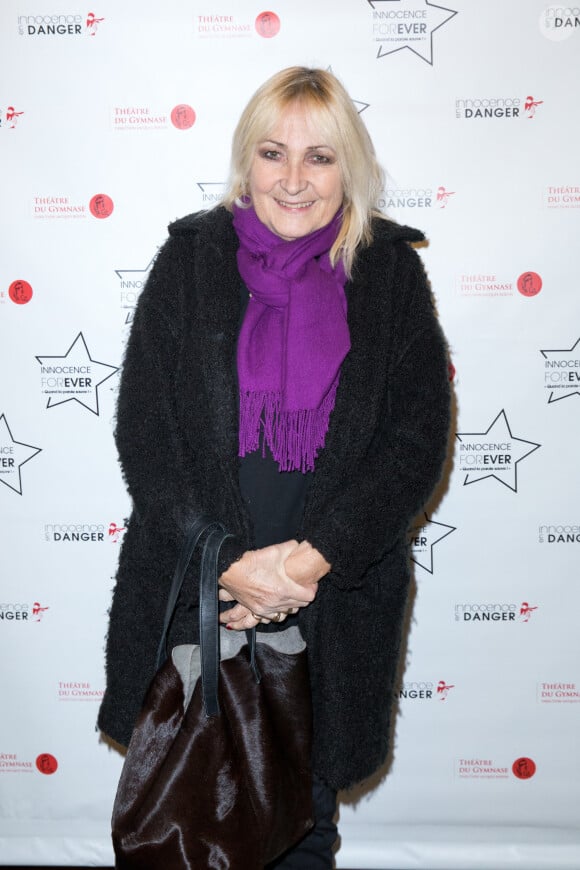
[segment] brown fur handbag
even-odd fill
[[[165,659],[166,638],[187,567],[200,538],[205,534],[200,577],[200,646],[178,645],[159,669],[150,686],[129,745],[113,809],[112,832],[117,870],[206,870],[259,870],[303,837],[312,825],[310,757],[311,745],[311,707],[306,648],[296,626],[272,635],[220,631],[218,622],[217,563],[220,546],[228,536],[221,525],[202,518],[191,528],[182,550],[169,595],[159,659]]]

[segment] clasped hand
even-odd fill
[[[260,622],[280,621],[313,601],[317,594],[318,582],[330,570],[330,566],[321,554],[306,541],[299,543],[293,540],[247,552],[221,575],[219,597],[224,602],[237,601],[235,605],[220,615],[220,622],[235,630],[245,630],[253,627]]]

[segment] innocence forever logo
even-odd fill
[[[408,49],[429,64],[433,66],[433,34],[456,15],[458,11],[424,0],[366,0],[372,11],[372,40],[379,43],[377,59],[393,54],[404,49]]]
[[[518,464],[542,445],[522,438],[513,436],[508,421],[505,410],[502,410],[484,432],[455,434],[459,442],[459,470],[465,473],[464,486],[489,478],[493,478],[511,490],[517,493],[517,482]]]
[[[4,413],[0,417],[0,482],[22,496],[22,486],[21,467],[41,452],[40,448],[16,440],[13,436]]]
[[[47,409],[71,401],[76,401],[95,415],[99,416],[99,401],[98,388],[118,371],[118,367],[96,361],[92,358],[82,332],[79,333],[64,355],[35,356],[41,367],[41,392],[48,397]]]

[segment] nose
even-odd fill
[[[285,170],[280,182],[281,186],[285,192],[291,195],[296,195],[306,188],[308,182],[304,174],[302,161],[298,160],[288,160],[284,166]]]

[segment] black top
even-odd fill
[[[268,447],[263,444],[263,448],[240,458],[239,479],[241,492],[250,514],[253,524],[255,548],[260,548],[296,538],[301,525],[306,496],[312,472],[304,473],[297,471],[281,472]]]

